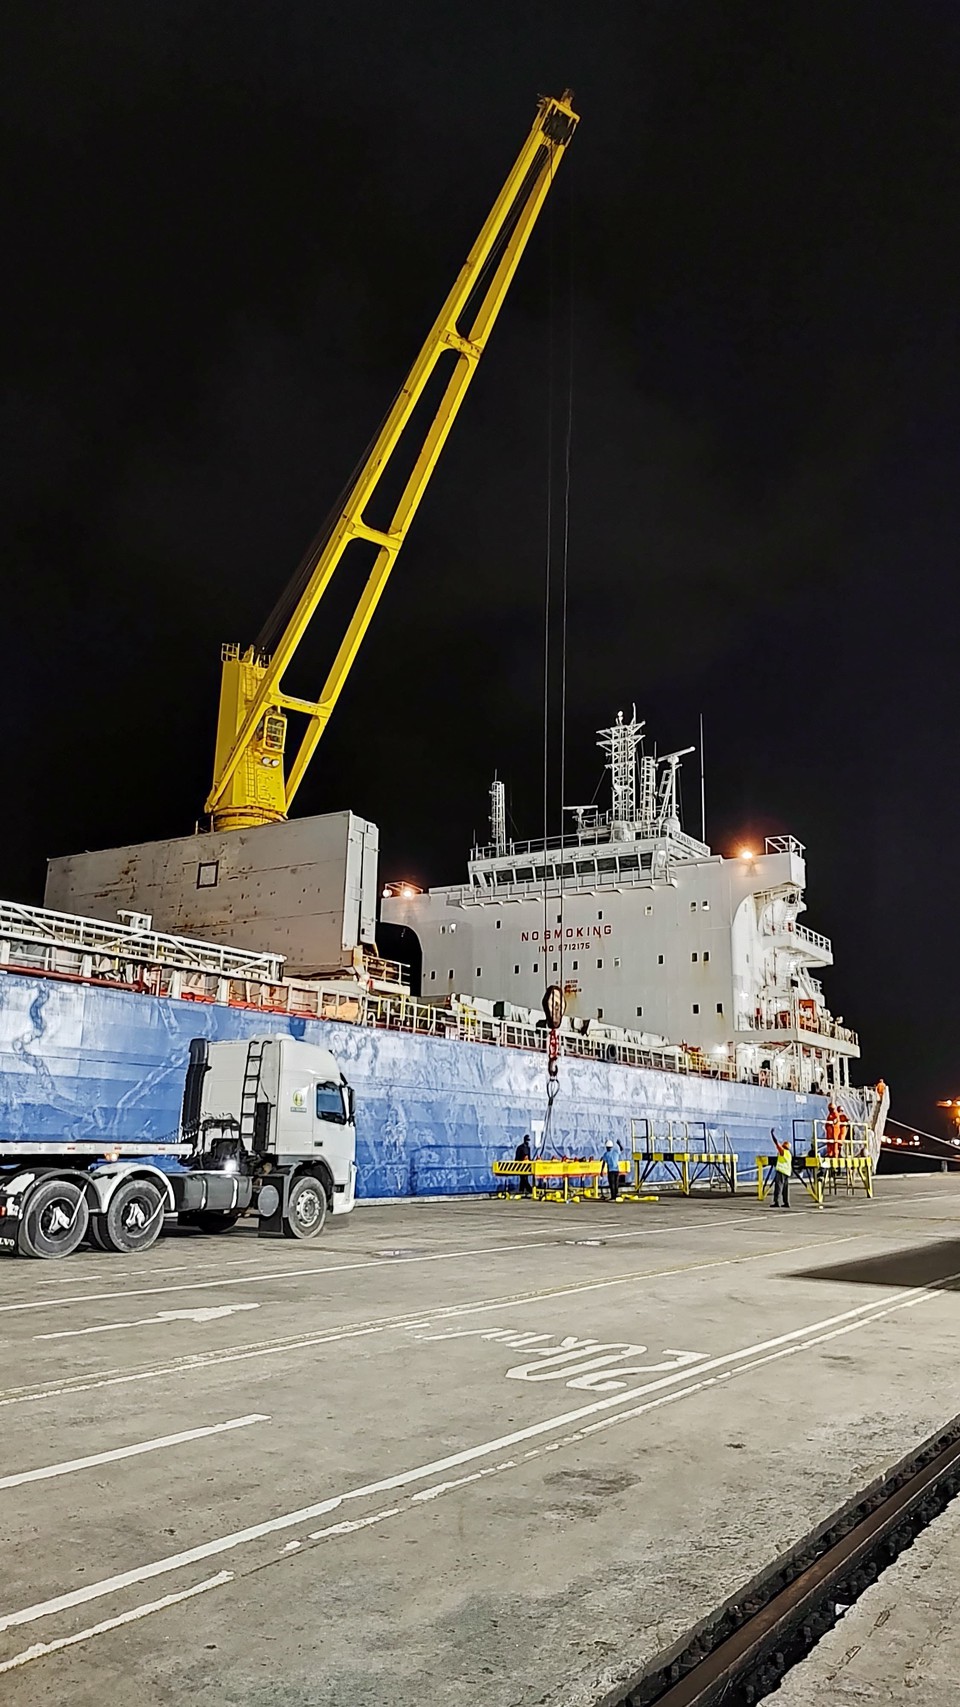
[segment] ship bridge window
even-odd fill
[[[495,874],[495,878],[497,886],[508,886],[513,880],[513,871],[509,869],[498,869]]]
[[[628,871],[636,871],[639,867],[639,860],[637,854],[625,854],[620,857],[620,868],[621,872]]]
[[[529,882],[533,880],[534,875],[533,866],[517,869],[515,874],[517,882]]]
[[[597,861],[598,871],[602,873],[616,873],[617,867],[617,862],[616,858],[604,858]]]
[[[648,870],[652,869],[652,853],[647,852],[640,855],[640,866],[641,870]]]
[[[565,862],[558,867],[560,879],[565,879],[573,876],[575,871],[574,863],[570,862]]]
[[[596,874],[596,865],[594,860],[579,862],[576,867],[577,876],[593,879]]]

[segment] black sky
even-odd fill
[[[384,875],[456,881],[495,766],[507,780],[518,834],[539,831],[541,652],[549,351],[553,326],[555,393],[566,386],[568,293],[574,321],[567,798],[591,799],[600,774],[593,730],[634,701],[661,749],[691,743],[703,710],[708,750],[708,834],[718,847],[788,829],[808,844],[808,923],[833,935],[838,967],[825,977],[830,1004],[862,1032],[865,1075],[891,1079],[904,1118],[930,1121],[936,1096],[957,1091],[956,722],[960,242],[960,11],[949,2],[790,4],[687,0],[367,4],[19,3],[6,42],[2,119],[7,156],[3,537],[8,790],[0,894],[40,900],[46,855],[172,835],[193,828],[209,783],[221,639],[252,640],[402,378],[532,119],[537,93],[573,85],[583,122],[363,652],[297,803],[301,814],[350,806],[381,824]],[[297,683],[316,689],[323,634]],[[696,780],[688,775],[688,826],[697,829]]]

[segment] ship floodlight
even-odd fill
[[[746,861],[752,861],[755,856],[753,850],[748,848],[742,848],[740,851],[740,858]]]

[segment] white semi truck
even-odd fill
[[[85,1242],[118,1254],[148,1249],[160,1235],[167,1216],[205,1232],[228,1231],[243,1215],[256,1218],[259,1235],[306,1239],[321,1233],[328,1213],[345,1214],[354,1207],[356,1182],[354,1094],[332,1053],[281,1034],[237,1042],[192,1041],[185,1082],[178,1142],[172,1144],[90,1141],[32,1144],[27,1140],[0,1145],[0,1249],[23,1256],[57,1258],[69,1255]]]

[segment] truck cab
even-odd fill
[[[241,1149],[246,1167],[258,1163],[264,1174],[308,1167],[326,1183],[329,1209],[337,1215],[353,1208],[356,1182],[355,1097],[334,1056],[327,1049],[283,1035],[214,1043],[198,1038],[191,1044],[181,1119],[181,1139],[195,1143],[200,1164],[228,1155],[231,1143]]]

